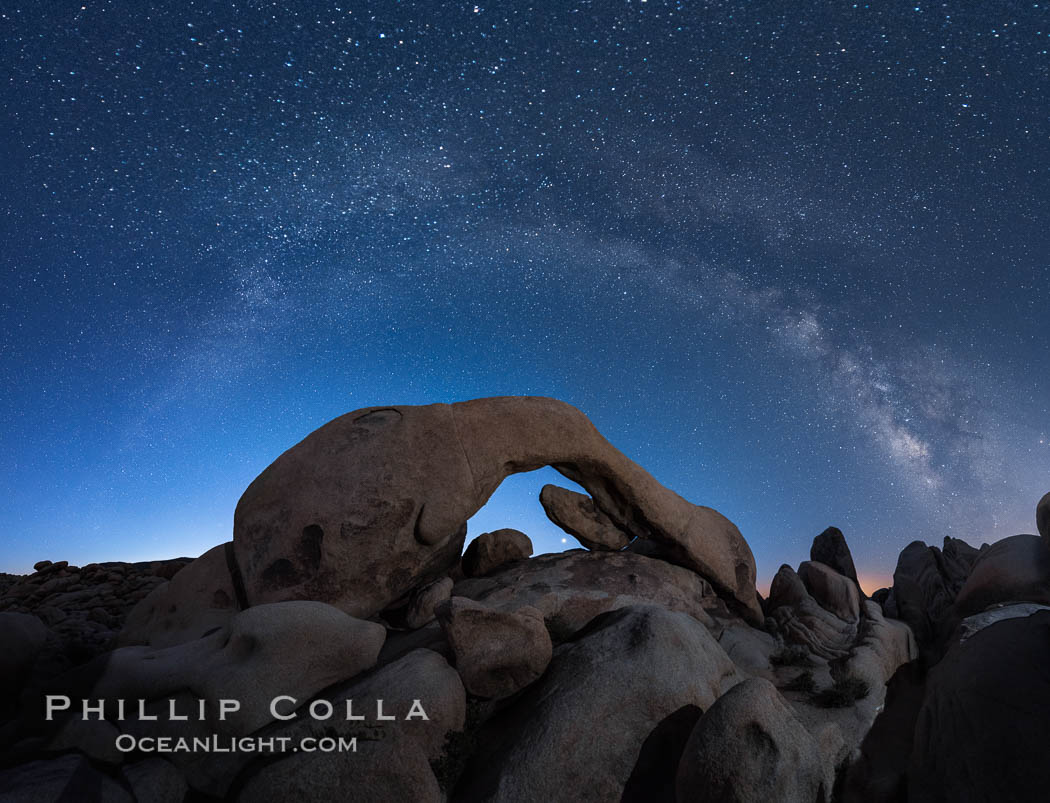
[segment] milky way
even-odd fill
[[[1050,6],[1040,3],[650,3],[621,3],[147,3],[27,4],[0,12],[3,41],[2,283],[0,525],[6,536],[0,570],[25,571],[37,559],[99,560],[194,555],[229,536],[238,493],[274,457],[325,421],[354,407],[524,393],[557,396],[581,407],[615,445],[690,500],[718,508],[742,527],[764,576],[806,557],[812,536],[833,523],[844,530],[864,575],[883,579],[907,542],[957,536],[978,543],[1033,529],[1034,502],[1050,487],[1050,342],[1046,322],[1050,273]],[[471,531],[518,525],[545,551],[566,546],[534,499],[550,471],[510,480],[471,524]]]

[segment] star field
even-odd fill
[[[3,47],[0,294],[1,570],[24,571],[41,557],[81,562],[194,554],[230,537],[233,507],[244,486],[283,450],[332,417],[366,404],[423,403],[505,394],[552,395],[580,406],[612,442],[689,500],[718,508],[742,528],[766,582],[782,562],[797,563],[825,526],[841,526],[873,590],[910,540],[958,536],[977,544],[1033,529],[1034,504],[1050,486],[1050,342],[1046,322],[1050,244],[1050,7],[1044,3],[586,2],[547,4],[251,2],[112,3],[14,4],[0,12]],[[510,479],[471,524],[471,533],[512,525],[531,534],[539,552],[565,547],[534,498],[550,471]]]

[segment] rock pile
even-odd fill
[[[878,718],[844,780],[845,799],[865,803],[889,803],[902,800],[938,803],[1005,800],[1032,801],[1045,799],[1050,782],[1050,766],[1045,759],[1050,729],[1045,713],[1050,705],[1050,687],[1046,671],[1050,641],[1050,550],[1045,537],[1022,534],[977,549],[957,539],[946,538],[942,550],[915,541],[901,553],[893,585],[885,601],[886,613],[909,621],[922,647],[922,660],[905,667],[893,678],[885,712]],[[1037,506],[1037,525],[1044,530],[1048,494]]]
[[[815,538],[809,562],[781,568],[764,603],[754,587],[755,562],[740,532],[724,515],[681,499],[612,447],[579,411],[552,399],[498,398],[446,406],[366,408],[331,421],[284,454],[249,486],[237,507],[233,539],[192,560],[76,568],[52,563],[0,589],[1,679],[13,692],[0,712],[0,786],[16,799],[308,801],[344,798],[379,801],[740,801],[915,800],[942,787],[967,800],[966,783],[946,784],[938,758],[960,748],[941,721],[978,693],[958,678],[992,661],[1008,626],[1040,657],[1043,543],[1024,538],[979,552],[952,540],[941,551],[913,544],[902,554],[894,589],[865,598],[843,533],[831,527]],[[548,516],[586,548],[536,557],[528,535],[509,528],[481,535],[464,550],[466,522],[508,474],[552,465],[588,493],[546,485],[539,499]],[[1040,699],[1045,690],[1020,658],[1004,670],[1021,679],[1017,687]],[[250,749],[152,749],[184,742],[259,745]],[[43,656],[63,646],[65,659],[43,672]],[[897,746],[880,752],[864,736],[877,732]],[[927,679],[918,645],[926,657],[945,655]],[[975,720],[960,738],[988,740]],[[873,797],[882,789],[905,797]]]
[[[912,542],[901,552],[893,577],[893,585],[886,598],[884,608],[887,614],[909,624],[927,659],[937,654],[958,623],[953,606],[955,599],[969,575],[979,554],[977,550],[959,539],[945,537],[942,549],[917,541]]]
[[[32,574],[24,576],[8,576],[9,580],[0,587],[0,612],[33,614],[52,632],[71,661],[83,661],[111,648],[115,637],[120,631],[130,610],[151,591],[168,580],[190,562],[189,557],[170,560],[135,563],[110,562],[76,567],[64,561],[53,562],[46,560],[37,563]]]

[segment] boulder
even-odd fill
[[[123,731],[137,737],[210,738],[218,732],[221,740],[257,732],[272,735],[289,722],[271,722],[270,703],[278,694],[294,697],[297,703],[281,702],[278,712],[296,714],[290,724],[313,723],[318,729],[305,735],[322,736],[331,722],[312,720],[304,709],[316,693],[359,674],[373,664],[386,630],[378,624],[356,620],[330,606],[308,600],[259,606],[237,615],[230,625],[194,642],[158,649],[131,647],[115,650],[101,668],[85,667],[88,676],[101,670],[103,676],[80,696],[92,699],[114,697],[133,700],[126,718],[118,723]],[[194,790],[217,799],[226,797],[235,778],[259,755],[250,752],[211,752],[175,753],[168,756]],[[241,710],[220,721],[215,714],[218,699],[233,699],[241,702]],[[200,698],[208,703],[207,718],[202,722],[195,714]],[[146,715],[157,719],[140,719],[134,699],[146,699]],[[430,693],[416,674],[406,673],[423,693]],[[188,721],[172,721],[170,707],[180,714],[189,714]],[[439,656],[435,656],[459,684],[458,676]],[[345,699],[336,704],[337,717],[345,713]],[[387,710],[397,711],[398,701],[391,701]]]
[[[756,801],[776,801],[780,803],[812,803],[830,798],[831,790],[825,787],[823,764],[819,745],[794,715],[791,708],[768,680],[751,677],[730,689],[701,717],[684,748],[676,777],[677,798],[678,802],[752,803]]]
[[[1032,615],[1008,619],[985,627],[962,642],[955,641],[927,677],[926,694],[916,722],[913,747],[908,768],[907,800],[928,803],[965,803],[991,801],[1043,801],[1050,786],[1050,763],[1045,759],[1050,738],[1050,720],[1044,714],[1050,707],[1050,624],[1050,611],[1038,611]]]
[[[381,668],[356,679],[330,688],[314,699],[320,717],[311,717],[305,699],[299,699],[300,709],[291,712],[292,703],[278,707],[281,715],[295,714],[292,719],[271,723],[255,734],[262,738],[287,739],[286,745],[298,746],[303,738],[357,740],[357,750],[332,753],[349,766],[375,761],[377,767],[344,768],[355,782],[337,792],[331,784],[350,783],[351,777],[332,770],[327,761],[285,764],[291,752],[177,753],[173,757],[192,788],[212,799],[237,799],[237,791],[251,778],[250,789],[259,790],[264,779],[272,779],[276,789],[288,794],[290,788],[280,773],[297,766],[296,772],[314,769],[320,775],[309,799],[338,799],[366,797],[369,790],[358,790],[354,784],[374,783],[393,794],[414,783],[429,784],[428,776],[418,768],[443,756],[446,735],[464,728],[466,697],[460,678],[442,657],[426,649],[417,649]],[[405,780],[397,779],[396,755],[405,760]],[[412,708],[415,699],[419,700],[427,719],[422,719]],[[192,737],[198,723],[190,721],[185,736]],[[381,699],[383,717],[392,716],[394,720],[377,719]],[[325,718],[324,703],[331,705],[332,716]],[[347,719],[348,704],[354,717],[363,716],[363,720]],[[251,800],[242,793],[240,799]],[[378,744],[387,746],[377,751]]]
[[[290,695],[302,701],[335,682],[352,677],[374,665],[387,631],[379,624],[357,620],[331,606],[319,602],[295,601],[255,606],[234,616],[227,626],[194,641],[165,648],[122,647],[103,657],[103,667],[90,698],[154,700],[188,688],[215,707],[220,699],[240,701],[240,710],[210,724],[219,732],[240,735],[250,733],[271,720],[270,703],[276,695]],[[99,669],[89,666],[86,671],[92,673]]]
[[[508,564],[529,558],[533,552],[532,542],[526,534],[512,528],[506,528],[482,534],[469,543],[462,557],[461,563],[463,574],[467,577],[483,576]]]
[[[364,619],[384,609],[412,589],[447,572],[460,557],[466,523],[509,474],[550,465],[587,490],[599,510],[631,537],[645,536],[660,542],[679,562],[698,572],[754,623],[761,623],[753,555],[737,528],[716,510],[692,504],[668,489],[607,442],[581,412],[558,400],[535,397],[502,397],[445,405],[364,408],[333,420],[284,453],[247,487],[234,515],[234,548],[249,604],[301,598],[324,600]]]
[[[952,604],[966,580],[978,555],[978,551],[959,539],[945,538],[943,551],[919,541],[912,542],[900,553],[893,577],[893,587],[886,604],[889,613],[909,625],[920,647],[930,660],[935,660],[945,641],[958,622]]]
[[[416,649],[387,665],[363,677],[337,686],[325,692],[318,698],[330,702],[335,713],[329,719],[316,719],[303,712],[295,719],[281,724],[275,732],[297,744],[303,737],[331,735],[368,740],[380,739],[394,743],[402,753],[419,752],[429,760],[436,760],[444,753],[448,733],[463,731],[466,718],[466,694],[459,675],[442,656],[428,649]],[[355,716],[363,716],[364,720],[348,720],[345,716],[349,700]],[[393,716],[393,720],[378,720],[378,701],[382,701],[383,716]],[[413,706],[417,703],[427,718],[421,718]]]
[[[420,628],[434,620],[436,606],[450,598],[454,583],[452,579],[446,576],[439,579],[416,590],[411,597],[405,619],[407,627],[414,629]]]
[[[160,648],[195,640],[213,628],[227,625],[241,607],[230,568],[232,557],[232,543],[228,542],[212,548],[177,572],[172,579],[157,586],[131,610],[118,637],[118,644],[122,646],[145,645]]]
[[[1050,493],[1046,493],[1041,499],[1037,506],[1036,516],[1038,532],[1047,544],[1050,545]]]
[[[133,703],[124,721],[117,722],[123,732],[137,738],[155,738],[186,739],[189,744],[194,739],[210,740],[216,738],[221,746],[231,737],[226,734],[216,734],[217,727],[214,709],[202,720],[197,717],[199,698],[198,692],[185,689],[145,702],[145,715],[157,719],[140,719],[137,705]],[[236,751],[220,751],[173,752],[163,754],[164,759],[171,762],[191,789],[190,800],[202,794],[208,798],[224,799],[241,770],[258,757],[255,753]],[[189,717],[184,721],[176,721],[171,718],[171,710]],[[258,735],[266,735],[279,723],[273,723],[258,731]],[[164,777],[153,779],[162,784]],[[271,749],[278,752],[281,747],[275,746]]]
[[[416,751],[403,752],[394,740],[359,740],[354,753],[326,752],[293,752],[277,762],[265,765],[244,782],[236,799],[244,803],[327,803],[334,800],[351,800],[355,803],[440,803],[443,798],[436,778],[425,756]]]
[[[823,607],[811,596],[798,574],[787,565],[782,565],[771,583],[770,596],[767,602],[767,611],[776,631],[787,643],[801,646],[814,655],[829,660],[841,659],[847,657],[857,637],[859,620],[846,621]],[[844,577],[834,575],[844,582],[849,582]]]
[[[800,564],[797,573],[810,595],[824,608],[846,622],[856,622],[860,614],[860,592],[857,583],[825,564],[814,561],[806,561]]]
[[[934,643],[943,629],[942,624],[949,615],[955,594],[946,587],[945,578],[939,570],[936,552],[921,541],[914,541],[901,551],[894,573],[891,597],[895,616],[909,625],[920,645],[925,647]]]
[[[548,518],[588,549],[617,551],[625,547],[630,541],[630,537],[596,507],[593,500],[588,496],[557,486],[549,484],[543,487],[540,494],[540,502]]]
[[[746,674],[772,677],[771,664],[771,657],[777,650],[777,642],[768,632],[750,626],[738,620],[725,623],[719,622],[721,629],[714,631],[719,644],[736,666]]]
[[[48,628],[35,616],[29,614],[12,612],[0,613],[0,644],[4,645],[0,653],[0,688],[13,697],[29,673],[48,638]],[[0,706],[0,714],[4,708]]]
[[[552,657],[552,643],[540,611],[528,606],[512,611],[503,611],[463,597],[453,597],[438,608],[437,615],[454,655],[455,665],[468,692],[482,698],[502,698],[512,695],[535,681],[546,669]]]
[[[600,613],[619,608],[643,604],[653,604],[688,614],[704,624],[712,624],[706,608],[719,602],[709,584],[692,571],[629,552],[589,552],[578,549],[560,553],[541,555],[484,577],[465,580],[455,586],[453,594],[482,602],[491,607],[509,611],[528,605],[540,609],[554,640],[559,641],[568,638]]]
[[[125,767],[122,772],[125,781],[132,791],[137,801],[148,801],[152,803],[182,803],[188,790],[187,783],[177,769],[170,763],[158,757],[152,757]]]
[[[620,800],[641,759],[648,738],[671,719],[693,718],[740,680],[736,668],[705,627],[687,615],[652,606],[639,606],[607,612],[596,618],[574,641],[561,646],[543,678],[482,726],[477,738],[478,747],[452,797],[457,800],[486,801],[564,800],[587,801]]]
[[[151,561],[135,565],[142,566],[147,566],[146,572],[150,575],[170,580],[187,565],[192,562],[192,558],[181,557],[177,558]]]
[[[1050,604],[1050,550],[1043,539],[1035,535],[1017,535],[1000,540],[979,555],[969,576],[955,600],[955,613],[961,618],[985,610],[989,605],[1023,601]]]
[[[117,765],[123,762],[125,755],[117,747],[117,739],[120,735],[120,730],[112,723],[104,719],[90,717],[85,719],[80,712],[75,712],[63,722],[48,745],[48,750],[57,753],[75,749],[91,758],[108,764]]]
[[[100,801],[104,803],[133,803],[133,797],[115,780],[93,768],[89,760],[84,756],[74,753],[69,753],[56,758],[39,760],[0,770],[0,795],[5,803],[40,803],[44,801]]]
[[[943,566],[941,570],[947,579],[948,586],[956,591],[964,584],[980,554],[988,549],[988,545],[983,543],[979,550],[961,539],[945,536],[940,554]]]
[[[810,553],[810,559],[828,566],[840,574],[850,579],[859,586],[856,570],[850,550],[842,532],[837,527],[829,527],[814,538]]]
[[[697,722],[704,713],[697,705],[687,704],[666,717],[652,730],[643,742],[634,766],[625,786],[619,803],[676,803],[675,777],[684,748]]]
[[[810,594],[802,580],[791,566],[783,563],[771,582],[769,595],[766,604],[766,613],[771,613],[779,607],[794,607],[811,598]]]
[[[412,741],[428,759],[435,760],[444,752],[447,734],[462,731],[466,720],[466,693],[459,674],[441,655],[426,649],[418,649],[362,679],[342,687],[332,696],[341,700],[353,700],[362,712],[376,711],[376,700],[382,699],[385,714],[396,716],[402,738]],[[425,710],[427,720],[406,719],[417,700]]]
[[[845,803],[903,803],[907,800],[906,787],[907,764],[912,750],[915,722],[924,697],[926,668],[917,661],[902,666],[889,681],[883,698],[884,709],[863,734],[863,741],[852,757],[841,780],[841,793],[835,798]]]
[[[870,599],[862,602],[864,613],[858,635],[845,665],[844,676],[859,678],[866,681],[871,691],[863,704],[873,711],[883,704],[886,684],[900,667],[918,658],[918,646],[909,627],[902,622],[886,618],[878,604]]]
[[[281,455],[247,487],[233,515],[235,553],[250,604],[288,599],[315,599],[328,602],[360,618],[371,617],[415,588],[441,576],[460,558],[466,534],[466,521],[481,505],[474,506],[476,486],[469,458],[462,447],[452,406],[446,405],[365,408],[352,412],[327,423]]]

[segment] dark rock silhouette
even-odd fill
[[[528,536],[517,530],[506,528],[492,532],[481,534],[469,544],[461,559],[463,574],[467,577],[483,576],[510,563],[529,558],[533,553],[533,545]]]
[[[1050,610],[1028,616],[1001,621],[953,645],[927,678],[925,698],[917,718],[907,774],[908,800],[935,803],[968,803],[979,801],[1035,801],[1045,799],[1050,785],[1050,762],[1046,761],[1050,734],[1050,720],[1044,715],[1050,708]]]
[[[886,603],[886,610],[889,615],[907,623],[911,628],[922,650],[928,653],[937,653],[956,625],[958,618],[954,610],[954,601],[969,575],[978,556],[978,550],[958,539],[946,537],[942,550],[919,541],[912,542],[901,552],[893,577],[894,582]]]
[[[925,667],[917,660],[903,665],[888,681],[884,712],[876,719],[861,745],[860,753],[847,769],[842,784],[842,798],[851,803],[887,803],[906,799],[907,791],[906,773],[914,743],[915,723],[924,700],[926,675]]]
[[[1050,604],[1050,550],[1044,540],[1034,535],[1016,535],[997,542],[981,552],[975,561],[968,577],[956,596],[954,604],[956,616],[960,619],[984,610],[994,604],[1022,601]]]
[[[814,538],[810,553],[810,559],[828,566],[859,585],[853,558],[842,531],[835,527],[829,527]]]

